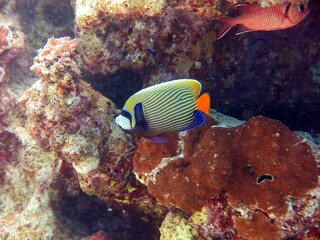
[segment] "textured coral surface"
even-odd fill
[[[200,211],[202,207],[210,203],[210,199],[217,196],[225,190],[225,196],[216,201],[223,206],[223,211],[231,207],[229,214],[233,216],[235,227],[240,235],[246,239],[258,239],[273,233],[274,239],[292,234],[305,234],[305,229],[299,230],[281,230],[286,221],[298,213],[290,206],[297,204],[307,204],[309,200],[305,198],[306,194],[312,196],[309,192],[317,187],[318,183],[317,164],[310,147],[304,140],[277,121],[263,117],[256,117],[239,126],[230,128],[216,126],[209,123],[199,129],[190,131],[178,141],[169,139],[169,142],[160,145],[143,139],[137,144],[138,149],[134,158],[134,168],[140,178],[148,187],[150,193],[155,196],[160,203],[168,207],[175,206],[188,213]],[[215,232],[213,236],[221,234],[233,225],[229,222],[224,226],[220,226],[220,234]],[[319,216],[317,212],[312,212],[313,217]],[[266,222],[258,227],[256,222]],[[318,199],[314,199],[314,204],[318,204]],[[219,218],[225,219],[227,215]]]

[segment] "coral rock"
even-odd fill
[[[150,192],[163,204],[167,206],[174,205],[185,211],[194,211],[200,209],[206,201],[218,194],[223,189],[227,189],[232,206],[240,202],[253,210],[257,207],[270,214],[285,214],[288,208],[286,197],[300,198],[309,189],[315,188],[317,184],[316,164],[309,145],[279,122],[261,117],[257,117],[240,126],[233,128],[208,128],[203,127],[199,130],[189,131],[186,136],[176,145],[172,142],[158,146],[159,150],[154,154],[154,145],[142,139],[138,146],[138,150],[134,159],[135,169],[147,185]],[[177,152],[175,155],[172,146],[176,146]],[[146,160],[149,165],[146,169]],[[249,190],[252,194],[247,194]]]
[[[168,139],[168,143],[156,144],[143,139],[136,145],[138,149],[134,157],[134,169],[140,180],[147,185],[149,191],[162,204],[168,207],[174,206],[188,213],[194,214],[187,221],[187,225],[196,229],[200,236],[213,237],[228,237],[238,239],[232,228],[238,229],[239,236],[250,239],[262,239],[269,234],[275,239],[296,234],[304,235],[311,224],[301,230],[289,230],[289,221],[298,228],[303,221],[308,222],[309,215],[316,217],[318,213],[314,211],[308,215],[301,213],[310,205],[317,204],[317,194],[311,191],[317,191],[317,165],[310,147],[305,140],[291,131],[278,121],[262,117],[255,117],[242,124],[234,127],[212,126],[213,121],[207,121],[206,125],[179,135],[179,139]],[[262,221],[266,227],[260,227],[256,231],[256,221]],[[161,232],[168,231],[163,226]],[[215,207],[210,206],[213,201]],[[299,206],[303,206],[298,212]]]
[[[261,117],[255,117],[233,131],[232,137],[233,169],[226,188],[230,196],[229,203],[245,204],[253,211],[258,208],[271,215],[276,215],[280,216],[287,213],[288,207],[286,200],[288,197],[298,199],[302,197],[307,191],[317,186],[317,170],[316,163],[309,145],[302,139],[279,122]]]
[[[280,227],[278,223],[273,220],[272,220],[265,216],[260,212],[257,212],[252,214],[253,215],[249,218],[245,218],[245,219],[234,217],[233,219],[235,223],[235,226],[240,236],[245,239],[249,240],[272,239],[280,239],[284,237],[280,232]]]
[[[72,230],[64,227],[56,218],[56,213],[53,207],[53,203],[57,202],[61,203],[61,199],[66,196],[78,195],[81,190],[74,174],[62,177],[56,168],[61,162],[53,152],[48,153],[42,151],[24,128],[19,123],[18,119],[11,118],[10,126],[8,128],[13,132],[1,132],[0,135],[1,140],[0,153],[1,162],[0,167],[1,178],[0,179],[2,187],[0,191],[0,219],[1,223],[0,238],[9,240],[30,238],[31,239],[72,239],[84,237],[84,233],[77,234],[75,229]],[[77,222],[78,227],[83,225],[79,222]]]
[[[119,70],[129,70],[139,74],[140,78],[150,79],[150,71],[146,71],[146,77],[141,70],[147,67],[151,69],[151,75],[156,78],[157,74],[170,76],[187,74],[188,70],[195,64],[196,59],[207,52],[208,48],[212,48],[213,33],[210,36],[206,34],[206,27],[205,20],[195,15],[191,15],[188,11],[183,10],[183,6],[188,5],[188,1],[180,1],[178,6],[177,2],[165,1],[143,1],[139,0],[129,1],[103,1],[76,1],[76,22],[79,29],[78,33],[79,37],[79,50],[81,58],[80,65],[87,72],[93,74],[101,73],[107,76],[115,73]],[[220,12],[208,4],[206,7],[210,13],[210,16],[219,16]],[[207,40],[205,44],[201,44],[200,40],[205,38]],[[180,24],[183,20],[184,24]]]
[[[190,240],[195,239],[197,235],[197,231],[191,226],[188,223],[186,219],[182,217],[182,214],[176,214],[169,212],[162,223],[162,224],[160,228],[161,236],[160,240]]]
[[[26,108],[27,119],[26,126],[30,134],[43,151],[55,153],[60,159],[65,160],[78,172],[77,176],[82,190],[89,195],[94,195],[105,201],[109,201],[122,206],[131,204],[134,210],[147,212],[156,219],[162,215],[165,209],[157,204],[155,200],[134,177],[132,170],[131,154],[134,149],[133,145],[129,142],[127,137],[114,120],[116,112],[114,104],[108,99],[93,90],[90,85],[80,79],[80,71],[77,65],[77,56],[75,52],[77,41],[67,38],[49,39],[47,45],[39,51],[32,69],[41,78],[28,90],[24,94],[20,101],[21,105]],[[151,213],[151,209],[156,211]]]
[[[7,65],[11,63],[13,59],[14,59],[18,56],[25,46],[24,47],[25,42],[25,38],[24,34],[20,31],[14,28],[15,27],[11,24],[2,24],[0,21],[0,64],[3,63],[1,64]]]
[[[221,40],[216,41],[216,35],[221,24],[213,19],[226,15],[236,15],[234,5],[245,2],[238,0],[230,0],[226,1],[214,0],[199,1],[193,0],[169,1],[160,1],[158,6],[154,1],[150,1],[149,11],[131,11],[131,6],[140,6],[141,0],[123,1],[92,1],[88,2],[79,0],[76,4],[76,19],[80,58],[79,64],[88,79],[93,82],[102,77],[106,81],[111,82],[114,76],[128,71],[137,78],[141,80],[148,86],[171,79],[191,77],[202,81],[205,88],[220,101],[213,102],[213,107],[222,112],[246,120],[253,116],[262,115],[281,120],[292,129],[317,132],[320,117],[318,104],[307,104],[307,102],[319,103],[318,50],[315,43],[319,41],[319,34],[314,32],[319,21],[319,7],[316,1],[310,1],[309,7],[311,12],[302,22],[293,28],[279,31],[261,31],[242,34],[234,37],[236,27]],[[266,6],[282,3],[286,0],[248,0],[247,3],[257,3]],[[287,40],[296,38],[296,32],[301,32],[298,42]],[[291,0],[292,3],[306,3],[308,0]],[[276,38],[276,47],[270,47]],[[130,89],[129,84],[123,86],[126,90]],[[308,101],[302,101],[303,97],[308,97]],[[303,81],[305,75],[309,81]],[[249,87],[251,91],[244,91]]]
[[[102,143],[104,134],[112,130],[104,127],[108,117],[112,118],[112,103],[106,99],[102,98],[90,88],[90,86],[80,80],[80,72],[77,66],[75,58],[76,40],[71,40],[67,38],[50,39],[47,44],[39,53],[32,68],[41,79],[29,90],[25,93],[21,101],[26,106],[28,118],[27,125],[30,133],[44,150],[54,150],[61,153],[80,173],[87,173],[92,170],[97,168],[100,162],[98,150],[98,145]]]

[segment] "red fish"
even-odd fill
[[[269,7],[262,7],[258,4],[249,4],[239,5],[235,7],[240,11],[240,15],[236,17],[224,17],[217,19],[219,21],[223,23],[223,26],[219,32],[216,37],[218,39],[222,38],[232,27],[236,25],[240,25],[236,35],[238,35],[246,32],[263,30],[265,31],[276,30],[280,30],[292,27],[296,25],[304,19],[308,15],[309,11],[306,5],[298,4],[292,4],[288,2],[281,3],[283,4],[276,5]]]

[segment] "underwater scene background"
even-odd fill
[[[208,239],[320,239],[319,181],[320,164],[320,3],[316,0],[125,0],[0,0],[0,239],[87,239],[91,240]],[[210,113],[205,115],[205,122],[202,126],[186,131],[163,133],[161,143],[144,137],[139,132],[123,130],[115,121],[128,98],[142,89],[175,79],[195,79],[202,83],[202,93],[209,92],[211,100]]]

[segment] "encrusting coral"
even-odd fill
[[[40,49],[31,69],[41,78],[30,89],[26,91],[20,100],[20,104],[25,108],[27,117],[26,126],[30,134],[44,152],[53,152],[61,159],[70,163],[77,172],[79,182],[83,191],[88,194],[97,196],[102,200],[117,202],[121,205],[132,204],[132,209],[139,211],[144,211],[156,216],[161,215],[164,208],[156,204],[154,198],[150,196],[144,187],[135,180],[132,171],[132,163],[129,158],[134,148],[125,134],[114,121],[116,109],[112,102],[95,91],[85,82],[81,80],[80,71],[77,65],[76,41],[67,37],[58,39],[50,38],[44,48]],[[156,210],[151,213],[151,209]]]
[[[147,185],[150,192],[156,196],[159,201],[168,206],[174,205],[186,211],[192,211],[199,210],[207,200],[219,193],[222,189],[226,189],[231,203],[238,201],[248,206],[252,205],[252,210],[259,208],[270,214],[282,215],[286,213],[288,207],[285,201],[285,197],[299,198],[309,189],[316,187],[317,181],[317,171],[316,164],[309,145],[302,139],[278,122],[273,120],[257,116],[241,126],[233,128],[222,128],[216,127],[188,132],[186,136],[178,142],[172,142],[172,144],[162,144],[160,150],[154,151],[154,143],[142,139],[138,144],[138,150],[134,158],[134,164],[135,170]],[[148,158],[148,168],[144,165]],[[194,192],[190,197],[189,191]],[[247,191],[254,193],[248,195]]]
[[[80,80],[80,72],[75,60],[76,56],[75,51],[77,42],[68,38],[62,38],[60,39],[49,39],[48,44],[39,52],[32,69],[41,79],[29,90],[22,97],[21,101],[26,107],[27,114],[28,118],[27,123],[27,127],[30,133],[42,148],[47,151],[53,150],[60,153],[65,159],[71,163],[79,173],[87,173],[97,168],[100,162],[99,147],[104,141],[104,136],[107,132],[112,133],[111,126],[105,123],[113,117],[113,104],[105,98],[99,98],[98,94],[91,90],[88,84]],[[116,139],[110,134],[109,141],[119,141],[121,147],[121,139]]]
[[[219,211],[227,214],[218,215],[220,219],[233,218],[236,224],[235,228],[239,227],[239,234],[245,238],[250,235],[252,240],[254,236],[266,236],[273,229],[274,236],[285,236],[285,232],[280,229],[290,217],[299,215],[289,206],[302,203],[306,204],[309,200],[305,199],[305,195],[313,195],[309,192],[317,187],[317,165],[309,145],[304,140],[277,121],[263,117],[255,117],[240,126],[229,128],[212,125],[212,121],[199,129],[192,130],[178,140],[170,139],[168,144],[157,145],[142,138],[137,146],[138,149],[134,157],[134,168],[140,180],[146,184],[151,194],[155,196],[160,203],[168,207],[175,206],[189,213],[196,213],[209,204],[212,198],[216,197],[224,191],[223,196],[214,201],[224,207]],[[252,227],[257,218],[266,222],[273,222],[269,228],[260,228],[254,235]],[[232,225],[229,219],[224,227],[220,227],[220,238],[223,231]],[[286,229],[292,235],[297,233]],[[210,213],[214,208],[206,212]]]
[[[310,147],[305,140],[295,134],[279,122],[261,117],[257,117],[248,121],[244,124],[236,128],[232,133],[232,139],[233,169],[227,184],[226,190],[230,196],[228,200],[230,204],[236,208],[244,204],[248,206],[251,210],[260,209],[271,216],[282,216],[286,214],[288,210],[287,198],[300,199],[309,190],[317,187],[317,166]]]

